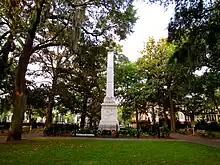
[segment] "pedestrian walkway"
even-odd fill
[[[37,133],[33,134],[22,134],[22,139],[31,139],[39,137],[42,137],[44,135],[41,133]],[[0,143],[5,143],[7,139],[7,136],[0,136]]]
[[[7,137],[8,136],[0,136],[0,143],[4,143],[6,141]]]
[[[43,137],[42,133],[38,133],[36,134],[23,134],[23,139],[33,139],[38,138],[43,139],[52,138],[57,139],[55,138],[70,139],[84,139],[101,140],[155,140],[172,141],[182,141],[195,143],[202,144],[215,147],[218,148],[220,148],[220,139],[212,139],[204,138],[196,136],[188,136],[177,133],[173,133],[170,135],[171,139],[139,139],[133,138],[135,139],[116,138],[100,138],[82,137]],[[6,141],[7,137],[5,136],[0,136],[0,143],[4,143]]]
[[[190,136],[184,135],[177,133],[173,133],[169,136],[172,138],[185,141],[188,142],[197,143],[211,146],[215,147],[220,148],[220,139],[214,139],[204,138],[196,136]]]

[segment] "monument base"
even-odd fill
[[[105,101],[102,105],[101,114],[101,119],[99,125],[99,129],[100,131],[105,130],[113,130],[118,131],[119,129],[119,124],[118,119],[117,121],[118,115],[117,104],[113,102],[114,103],[105,103]]]
[[[118,131],[119,129],[119,122],[117,121],[110,121],[106,122],[108,121],[103,121],[101,120],[99,124],[99,129],[100,131],[105,130],[109,130],[113,131],[111,130]]]

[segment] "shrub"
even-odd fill
[[[122,128],[124,129],[120,129],[119,132],[119,136],[122,137],[136,137],[137,135],[137,129],[135,128]]]
[[[199,135],[203,137],[216,137],[216,136],[215,132],[209,131],[205,131],[203,130],[199,132]]]
[[[210,122],[212,123],[208,124],[208,130],[216,131],[220,131],[220,124],[219,124],[216,122]]]
[[[197,129],[202,130],[206,130],[209,131],[207,130],[212,131],[220,131],[220,124],[216,122],[214,122],[208,123],[203,120],[200,120],[199,122],[198,120],[195,126],[196,131]]]
[[[185,134],[185,129],[180,129],[177,131],[181,134]]]
[[[208,123],[203,120],[199,120],[201,121],[197,121],[195,125],[195,129],[198,130],[196,129],[203,130],[208,130]]]
[[[160,133],[161,137],[165,138],[169,137],[171,132],[170,131],[168,127],[167,126],[164,126],[160,127]]]
[[[112,135],[112,131],[110,130],[102,130],[101,132],[101,136],[111,136]]]
[[[185,129],[183,128],[191,127],[191,124],[188,122],[180,123],[182,122],[176,121],[176,128],[179,129]]]
[[[54,124],[52,125],[50,126],[52,127],[46,128],[44,130],[44,136],[51,136],[62,135],[68,133],[74,132],[74,134],[76,129],[77,131],[78,126],[73,124],[72,125],[68,124]]]
[[[141,132],[140,135],[140,136],[145,137],[149,137],[149,134]]]
[[[210,137],[215,137],[215,134],[213,132],[209,131],[207,133],[209,138]]]
[[[178,133],[179,132],[181,134],[193,134],[193,128],[185,128],[183,129],[179,129]]]
[[[50,128],[45,128],[43,132],[44,136],[50,136],[55,135],[54,128],[52,127],[48,127]]]
[[[220,138],[220,132],[214,132],[212,133],[216,136],[214,137]]]
[[[95,130],[90,128],[81,128],[77,130],[76,133],[87,134],[94,134]]]

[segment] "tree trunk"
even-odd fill
[[[171,132],[175,132],[176,130],[176,123],[175,116],[174,107],[173,103],[172,96],[170,89],[168,89],[168,92],[170,104],[170,114],[171,128]]]
[[[190,113],[190,117],[191,123],[194,123],[194,113]]]
[[[167,120],[168,122],[167,114],[166,113],[167,109],[164,105],[163,109],[164,121],[163,125],[164,124],[166,127],[167,125]]]
[[[88,98],[89,97],[85,96],[82,109],[81,118],[80,127],[83,128],[85,127],[85,123],[87,108],[87,102]]]
[[[0,60],[0,81],[2,81],[4,79],[5,75],[5,71],[8,67],[8,56],[10,52],[14,50],[13,37],[13,36],[11,33],[8,38],[6,43],[3,46],[1,51],[0,52],[1,59]]]
[[[137,132],[137,138],[141,137],[140,136],[139,127],[139,122],[138,113],[138,109],[136,107],[136,118]]]
[[[169,99],[165,99],[167,100],[164,100],[163,105],[163,111],[164,119],[164,123],[162,123],[166,126],[168,126],[168,116],[166,112],[168,112],[168,108],[170,103],[169,104]]]
[[[37,8],[35,12],[36,15],[33,18],[33,23],[31,27],[28,31],[27,37],[21,53],[16,71],[15,80],[15,102],[13,111],[13,115],[10,129],[9,130],[8,136],[7,140],[21,140],[22,131],[23,119],[25,104],[25,94],[26,86],[25,77],[30,57],[33,52],[33,43],[35,36],[37,28],[40,22],[42,8],[45,1],[46,0],[43,0],[39,2],[39,6]]]
[[[15,101],[13,113],[12,121],[8,136],[8,140],[21,140],[22,127],[23,123],[23,119],[25,103],[25,88],[26,90],[25,76],[27,69],[31,52],[33,41],[31,43],[31,40],[29,38],[30,41],[25,44],[23,52],[20,57],[18,67],[16,71],[15,82]]]
[[[86,117],[87,101],[87,100],[86,98],[86,103],[84,100],[83,107],[81,115],[80,127],[83,128],[85,127]]]
[[[216,101],[214,93],[212,95],[212,99],[215,106],[218,112],[220,113],[220,112],[217,101]]]
[[[49,98],[48,108],[46,118],[45,124],[45,128],[48,129],[50,126],[51,128],[52,122],[52,113],[54,100],[54,96],[52,95],[50,95]]]
[[[8,135],[7,140],[7,141],[12,140],[21,140],[22,136],[22,128],[24,117],[25,106],[26,98],[25,94],[21,94],[21,95],[15,97],[15,105],[13,113],[12,120]]]
[[[81,115],[80,127],[83,128],[85,127],[85,121],[86,115],[83,111]]]
[[[89,127],[92,128],[93,126],[93,118],[94,117],[90,116],[89,123]]]
[[[154,106],[152,106],[152,114],[153,128],[153,133],[155,133],[156,129],[156,122],[155,115]]]
[[[53,81],[52,82],[52,86],[49,97],[48,108],[46,116],[45,128],[47,128],[51,127],[52,123],[52,119],[53,119],[52,113],[54,105],[54,97],[56,93],[57,80],[58,78],[56,71],[54,71]]]
[[[30,132],[32,129],[33,122],[32,117],[32,110],[30,106],[28,109],[28,116],[30,128]]]
[[[32,108],[29,107],[28,110],[28,114],[29,124],[32,125]]]

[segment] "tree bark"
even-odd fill
[[[195,119],[194,115],[193,110],[191,114],[190,112],[190,116],[191,124],[193,122],[194,124],[194,117]]]
[[[94,117],[90,116],[89,123],[89,127],[92,128],[93,126],[93,118]]]
[[[28,114],[29,124],[32,125],[32,108],[30,106],[28,109]]]
[[[167,107],[163,106],[163,111],[164,119],[164,123],[162,124],[167,125],[168,118],[167,117],[166,110],[167,112]]]
[[[83,102],[83,105],[82,109],[81,118],[80,127],[83,128],[85,127],[85,123],[87,108],[87,102],[88,98],[86,95]]]
[[[83,102],[82,111],[81,116],[80,127],[83,128],[85,127],[85,122],[87,111],[87,105],[88,97],[88,93],[85,93],[84,99]]]
[[[51,127],[52,123],[52,113],[54,100],[54,96],[52,94],[49,96],[49,100],[47,112],[45,124],[45,128],[47,129],[47,128]]]
[[[56,72],[53,78],[52,84],[52,88],[50,92],[49,97],[48,108],[46,117],[45,128],[49,128],[52,124],[52,114],[54,103],[54,98],[56,91],[56,89],[57,81],[58,77]]]
[[[13,113],[12,120],[8,135],[7,140],[7,141],[12,140],[21,140],[22,136],[22,128],[24,117],[25,106],[26,98],[25,94],[21,94],[23,95],[16,96],[15,99],[15,105]]]
[[[22,127],[23,123],[23,119],[25,103],[25,96],[24,98],[26,85],[25,80],[25,75],[27,68],[28,62],[29,62],[31,47],[29,46],[33,44],[30,42],[29,42],[25,45],[24,50],[19,60],[19,62],[15,78],[15,92],[16,90],[15,97],[15,102],[14,106],[13,113],[12,121],[8,136],[8,140],[21,140]]]
[[[45,0],[43,0],[39,2],[39,6],[37,8],[35,12],[35,16],[33,19],[33,23],[31,27],[28,31],[24,46],[19,59],[18,66],[16,70],[15,81],[15,102],[13,111],[13,115],[10,129],[9,130],[8,136],[7,140],[21,140],[22,131],[23,119],[25,104],[25,94],[26,86],[25,77],[30,57],[32,55],[33,51],[33,42],[36,34],[37,26],[39,25],[40,21],[41,13]]]
[[[170,114],[171,128],[171,132],[175,132],[176,130],[176,123],[175,116],[174,107],[173,103],[172,96],[170,89],[168,89],[168,92],[170,104]]]
[[[152,107],[152,113],[153,127],[153,133],[155,133],[156,129],[156,122],[155,115],[154,104]]]
[[[83,128],[85,127],[85,120],[86,116],[85,112],[82,112],[81,116],[80,127]]]
[[[216,100],[214,92],[212,95],[212,99],[215,106],[218,112],[220,113],[220,112],[217,101]]]
[[[141,137],[140,136],[139,127],[139,122],[138,113],[138,109],[136,107],[136,118],[137,132],[137,138]]]
[[[3,46],[1,51],[0,52],[1,57],[0,62],[0,81],[2,81],[4,79],[5,75],[5,70],[7,69],[8,65],[8,56],[10,52],[14,50],[13,43],[13,36],[11,33],[8,38],[6,43]]]
[[[30,128],[30,132],[32,129],[33,122],[32,117],[32,108],[30,106],[28,109],[28,116]]]

